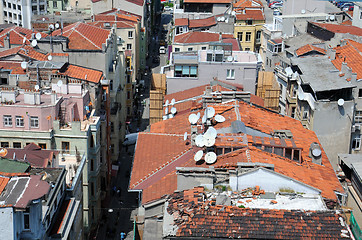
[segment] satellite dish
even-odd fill
[[[229,19],[225,19],[225,23],[228,23]]]
[[[27,39],[24,37],[23,39],[23,43],[24,45]]]
[[[168,98],[165,103],[166,106],[168,106],[169,102]]]
[[[35,85],[35,87],[34,87],[37,92],[39,89],[39,85]]]
[[[52,60],[52,56],[50,54],[48,57],[49,62],[50,61]]]
[[[196,136],[195,140],[195,144],[199,147],[203,147],[205,145],[204,140],[204,139],[203,135],[199,134],[201,135]]]
[[[220,22],[221,21],[221,17],[217,17],[217,21]]]
[[[232,62],[233,60],[233,56],[228,56],[227,59],[228,62]]]
[[[337,103],[338,103],[339,106],[343,106],[344,104],[344,99],[340,98],[342,99],[339,99]]]
[[[37,45],[37,40],[33,39],[35,40],[32,40],[31,45],[32,47],[36,47]]]
[[[206,123],[207,117],[206,119],[206,115],[203,115],[202,119],[202,123]]]
[[[201,159],[203,155],[203,151],[201,150],[200,150],[195,154],[194,159],[196,162],[200,160],[201,160]]]
[[[171,101],[171,105],[174,105],[175,104],[175,100],[174,97]]]
[[[321,152],[322,153],[320,149],[315,149],[312,151],[312,155],[315,157],[317,157],[321,156]]]
[[[211,164],[215,163],[216,159],[217,159],[217,155],[213,152],[208,152],[205,156],[205,161],[206,163]]]
[[[305,14],[306,12],[305,8],[304,10],[303,8],[301,11],[302,14]]]
[[[167,120],[169,118],[167,116],[163,116],[163,120]]]
[[[63,85],[63,84],[62,80],[60,80],[57,82],[57,86],[60,87]]]
[[[197,114],[198,120],[200,117],[200,112],[198,112]]]
[[[168,117],[169,119],[174,117],[173,114],[168,114]]]
[[[233,10],[231,13],[232,16],[235,16],[236,14],[235,10],[234,12]]]
[[[198,118],[196,114],[190,114],[188,119],[191,125],[192,124],[196,124],[198,120]]]
[[[215,121],[221,123],[225,121],[225,117],[224,117],[221,115],[215,115],[214,119],[217,120]]]
[[[41,38],[41,33],[38,32],[38,34],[37,32],[35,36],[37,40],[40,40]]]
[[[59,26],[59,23],[56,23],[55,25],[55,29],[56,27],[58,30]]]
[[[165,114],[168,114],[168,107],[165,107]]]
[[[27,67],[27,62],[22,62],[21,64],[21,68],[25,70]]]
[[[187,135],[188,135],[186,131],[184,134],[184,141],[188,140],[187,139]]]
[[[331,21],[334,21],[335,20],[335,16],[333,15],[331,15],[330,18]]]
[[[207,131],[206,132],[210,137],[215,138],[216,138],[217,134],[217,132],[215,128],[213,127],[209,127]]]
[[[207,107],[206,111],[207,117],[208,118],[212,118],[215,114],[215,109],[212,107]]]
[[[225,21],[225,17],[223,15],[220,19],[221,21]]]
[[[176,114],[177,110],[175,107],[172,107],[171,109],[171,113],[174,114]]]
[[[8,152],[7,149],[3,148],[0,148],[0,157],[5,157],[6,156]]]
[[[52,24],[50,24],[49,27],[50,30],[54,30],[54,25]]]
[[[215,143],[215,138],[214,138],[211,136],[207,134],[205,134],[204,137],[204,145],[207,147],[212,147]]]

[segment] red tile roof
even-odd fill
[[[42,198],[44,195],[48,194],[49,190],[50,190],[50,186],[48,182],[41,180],[42,176],[40,175],[31,175],[30,178],[28,185],[27,185],[25,190],[20,198],[16,203],[15,206],[17,208],[22,208],[22,209],[26,208],[31,201],[34,200]]]
[[[343,25],[352,25],[352,21],[351,20],[347,20],[341,23]]]
[[[144,5],[144,1],[142,0],[125,0],[128,2],[135,4],[139,6],[143,6]]]
[[[0,176],[0,194],[2,193],[7,184],[10,179],[11,178],[7,177]]]
[[[53,160],[53,155],[57,155],[58,153],[57,151],[51,150],[42,150],[39,146],[34,143],[31,143],[24,147],[23,149],[7,148],[7,154],[5,157],[10,159],[14,159],[14,153],[15,155],[15,159],[19,161],[23,161],[24,159],[25,154],[26,156],[26,161],[33,167],[39,167],[44,168],[48,166],[48,164],[51,164]]]
[[[242,8],[240,9],[249,8],[263,8],[263,5],[261,1],[255,0],[241,0],[233,4],[234,9],[237,8]]]
[[[88,68],[75,65],[69,64],[65,70],[61,69],[60,71],[56,70],[56,73],[62,75],[69,76],[67,77],[95,83],[99,83],[99,81],[103,79],[103,72],[98,70]]]
[[[242,21],[249,20],[264,21],[265,19],[265,18],[264,14],[262,10],[245,10],[245,13],[237,13],[236,16],[236,20]]]
[[[213,42],[218,42],[220,37],[221,36],[217,33],[205,32],[189,32],[181,34],[175,36],[174,39],[174,43],[194,43]]]
[[[16,26],[11,27],[7,28],[0,32],[0,46],[3,47],[4,47],[4,40],[9,33],[10,39],[10,43],[16,45],[22,45],[24,42],[24,38],[26,39],[25,43],[29,44],[31,42],[29,41],[32,37],[32,34],[35,34],[34,35],[39,32],[35,31],[32,31],[32,30]],[[42,37],[46,37],[48,35],[44,33],[40,33]]]
[[[241,51],[240,41],[236,40],[238,39],[232,38],[227,38],[222,40],[224,44],[225,43],[231,43],[232,45],[232,50],[235,51]]]
[[[184,3],[204,3],[215,4],[224,3],[228,4],[226,3],[230,3],[233,1],[229,0],[185,0]]]
[[[64,27],[63,34],[60,29],[53,32],[53,36],[63,36],[68,37],[69,41],[69,46],[68,44],[69,49],[78,50],[102,50],[102,44],[105,44],[111,31],[94,26],[84,23],[78,22]]]
[[[296,54],[298,57],[312,52],[317,52],[317,53],[325,55],[326,54],[326,50],[312,45],[310,44],[306,44],[308,45],[305,45],[301,47],[296,50]]]
[[[56,56],[69,56],[69,54],[67,53],[43,53],[39,52],[34,48],[28,45],[24,45],[16,47],[0,52],[0,58],[6,58],[10,56],[17,55],[39,61],[48,61],[48,57],[49,55]]]
[[[216,16],[212,16],[212,17],[201,19],[190,19],[189,22],[189,27],[190,29],[195,28],[209,27],[213,26],[217,24],[215,17]]]
[[[177,26],[188,26],[189,24],[189,19],[187,18],[177,18],[176,20],[175,18],[175,21],[174,25]]]
[[[230,127],[232,121],[241,120],[247,127],[266,134],[270,134],[277,130],[290,130],[293,136],[292,140],[281,140],[277,138],[264,138],[248,136],[247,138],[242,134],[219,134],[216,140],[215,146],[237,147],[241,149],[218,157],[214,167],[237,167],[237,162],[258,162],[274,164],[275,171],[319,189],[324,198],[336,201],[335,191],[343,192],[343,189],[337,178],[324,150],[322,148],[322,165],[313,163],[309,155],[309,148],[313,142],[320,143],[314,131],[305,129],[299,121],[243,102],[230,102],[223,104],[208,104],[214,107],[216,114],[222,114],[227,121],[214,125],[216,129]],[[190,133],[190,125],[188,121],[189,111],[184,107],[180,113],[179,109],[174,118],[152,124],[149,133],[140,133],[137,142],[130,185],[130,189],[143,189],[143,203],[157,199],[166,194],[170,194],[177,189],[176,167],[209,167],[205,162],[196,164],[193,158],[193,153],[199,149],[182,140],[185,132]],[[253,146],[257,143],[261,143],[296,149],[301,149],[301,163],[281,156],[263,151]],[[196,107],[200,108],[202,103],[196,102],[191,108],[197,111]],[[177,94],[171,96],[178,100]],[[204,110],[200,110],[201,116],[204,114]]]
[[[336,49],[336,56],[334,60],[332,60],[333,65],[338,69],[341,70],[342,62],[348,63],[347,64],[347,66],[351,68],[353,73],[357,73],[357,79],[361,79],[362,77],[362,44],[352,40],[347,40],[346,45],[334,48],[335,51]]]
[[[141,16],[121,10],[114,9],[114,11],[111,11],[103,13],[96,15],[93,16],[93,21],[122,21],[120,20],[130,21],[135,23],[139,21],[141,18]]]
[[[362,29],[358,27],[338,24],[325,23],[321,23],[313,22],[312,24],[316,25],[327,30],[331,32],[338,33],[349,33],[353,35],[362,36]]]
[[[135,28],[135,23],[130,21],[96,21],[89,23],[89,24],[97,27],[106,29],[112,27],[115,23],[118,29],[123,28]]]
[[[26,71],[21,68],[21,64],[20,62],[8,61],[0,61],[0,70],[10,70],[11,72],[11,74],[26,74]]]
[[[164,224],[170,224],[169,229],[173,226],[174,231],[168,233],[173,237],[180,238],[225,239],[223,238],[237,239],[241,238],[246,239],[334,239],[351,238],[350,234],[342,215],[334,211],[311,211],[289,210],[259,209],[241,208],[234,206],[213,205],[212,200],[208,200],[202,187],[198,187],[190,190],[174,193],[168,198],[167,213],[171,215],[173,221],[169,222],[164,222]]]

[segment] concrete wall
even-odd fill
[[[181,191],[191,189],[198,186],[203,186],[207,188],[208,189],[213,189],[214,174],[208,174],[204,173],[200,174],[194,173],[190,174],[184,173],[178,173],[177,176],[177,189]]]
[[[14,212],[12,207],[5,207],[0,209],[0,239],[16,239],[15,236],[16,233],[14,227],[15,221],[13,217]]]
[[[244,86],[244,90],[255,94],[256,89],[257,65],[256,63],[228,63],[224,62],[220,63],[214,62],[200,62],[198,68],[198,78],[183,78],[167,77],[167,94],[185,90],[203,85],[208,84],[212,81],[214,77],[218,78],[220,80],[224,80],[233,84],[241,84]],[[234,69],[235,73],[235,79],[226,79],[227,73],[227,69]]]
[[[355,26],[362,28],[362,19],[360,17],[362,13],[362,4],[357,2],[356,2],[354,6],[353,14],[352,25]]]
[[[191,52],[192,51],[197,51],[202,50],[203,47],[207,49],[209,49],[209,45],[210,43],[191,44],[182,44],[174,43],[172,46],[172,52],[176,52],[175,49],[178,48],[179,50],[179,52],[187,52],[189,48],[192,48]]]
[[[215,15],[224,14],[230,5],[231,4],[213,4],[213,8],[212,11],[213,15]]]
[[[343,107],[339,107],[336,101],[331,102],[315,102],[315,107],[316,109],[313,114],[313,126],[312,130],[315,132],[325,151],[334,169],[338,169],[337,154],[344,153],[349,153],[350,142],[351,124],[352,126],[351,119],[353,115],[354,107],[353,101],[345,101],[344,105]]]
[[[283,15],[298,14],[302,13],[302,10],[304,10],[304,13],[317,13],[322,12],[322,13],[326,12],[326,4],[332,4],[327,1],[311,0],[286,0],[288,1],[284,1],[283,8],[282,13],[283,11]]]
[[[266,191],[273,192],[278,192],[282,189],[291,189],[296,192],[316,194],[319,194],[320,192],[313,188],[308,186],[292,180],[284,176],[261,169],[250,172],[237,177],[230,177],[230,186],[233,191],[240,191],[247,188],[251,187],[260,186],[260,188]]]

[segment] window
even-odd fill
[[[253,21],[252,23],[252,20],[246,20],[246,25],[252,25]]]
[[[111,154],[114,154],[114,144],[111,144]]]
[[[177,77],[197,77],[197,66],[189,66],[177,65],[176,64],[174,73],[175,72],[174,76]]]
[[[193,51],[193,48],[191,46],[189,49],[188,47],[188,51]]]
[[[309,120],[309,108],[305,106],[304,108],[303,115],[303,120]]]
[[[225,78],[230,79],[235,79],[235,73],[234,69],[227,69],[227,77]]]
[[[202,50],[207,50],[207,47],[202,47]]]
[[[9,142],[1,142],[1,146],[2,148],[6,148],[9,147]]]
[[[237,37],[239,41],[243,41],[243,32],[238,32],[237,35]]]
[[[39,126],[39,120],[37,116],[31,116],[30,119],[30,124],[31,128],[38,128]]]
[[[30,211],[28,207],[23,213],[23,219],[24,223],[23,228],[26,230],[30,229]]]
[[[127,44],[127,50],[131,50],[132,48],[132,44]]]
[[[362,19],[362,10],[360,13],[360,19]]]
[[[251,32],[246,32],[246,37],[245,41],[248,42],[252,41],[251,40]]]
[[[362,95],[362,89],[359,89],[358,97],[360,97],[361,99]]]
[[[57,8],[57,1],[53,1],[53,8]]]
[[[175,48],[175,52],[180,52],[180,48]]]
[[[13,148],[21,148],[21,142],[13,142]]]
[[[132,31],[128,31],[128,38],[133,38],[133,32]]]
[[[355,123],[362,123],[362,111],[357,111],[356,110],[354,119]]]
[[[110,124],[110,129],[113,134],[114,131],[114,123],[112,121]]]
[[[295,113],[296,109],[295,107],[292,107],[291,112],[291,117],[294,118],[295,117]]]
[[[20,12],[21,10],[21,5],[18,5],[17,7]]]
[[[70,152],[70,143],[68,142],[64,142],[60,143],[62,144],[62,153],[64,153],[69,154]]]
[[[257,31],[256,34],[256,41],[259,42],[260,42],[261,35],[261,31]]]
[[[3,12],[5,17],[7,16],[7,12],[5,11]]]
[[[130,91],[127,91],[127,99],[130,99]]]
[[[360,150],[361,146],[361,138],[359,137],[355,137],[352,142],[352,149],[355,150]]]
[[[16,4],[13,3],[12,5],[14,10],[16,10]]]
[[[41,149],[46,149],[46,143],[40,143],[38,144]]]
[[[12,116],[8,115],[4,115],[3,118],[3,125],[6,127],[12,127]]]
[[[94,171],[94,159],[91,159],[90,164],[90,171]]]
[[[21,116],[16,116],[16,127],[24,127],[24,118]]]
[[[250,48],[245,48],[245,51],[250,51]]]

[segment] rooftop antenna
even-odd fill
[[[24,62],[21,63],[21,68],[25,70],[27,67],[28,63],[24,61]]]
[[[206,114],[204,114],[202,118],[202,123],[206,123],[207,117],[206,119]]]
[[[49,28],[50,34],[50,40],[51,50],[53,54],[52,36],[52,32],[54,31],[54,25],[52,24],[50,24],[48,28]]]
[[[201,150],[200,150],[195,154],[194,159],[196,162],[200,160],[201,160],[201,159],[203,155],[203,151]]]
[[[52,56],[50,55],[47,57],[49,62],[50,61],[52,60]]]
[[[338,106],[342,107],[344,104],[344,99],[340,98],[342,99],[339,99],[337,103],[338,103]]]
[[[207,130],[205,134],[208,134],[210,137],[215,139],[217,136],[217,132],[215,128],[210,126]]]
[[[205,114],[207,117],[208,118],[212,118],[215,114],[215,109],[212,107],[207,107],[205,113]]]
[[[59,94],[61,92],[61,88],[63,84],[62,80],[59,80],[57,83],[58,88],[59,86]]]
[[[215,138],[214,138],[211,136],[207,134],[206,134],[202,137],[204,137],[204,143],[206,147],[212,147],[215,143]]]
[[[217,159],[217,155],[213,152],[210,152],[206,153],[205,157],[205,161],[207,164],[211,164],[215,163]]]
[[[38,91],[40,87],[38,86],[40,85],[35,85],[34,89],[37,91]]]

